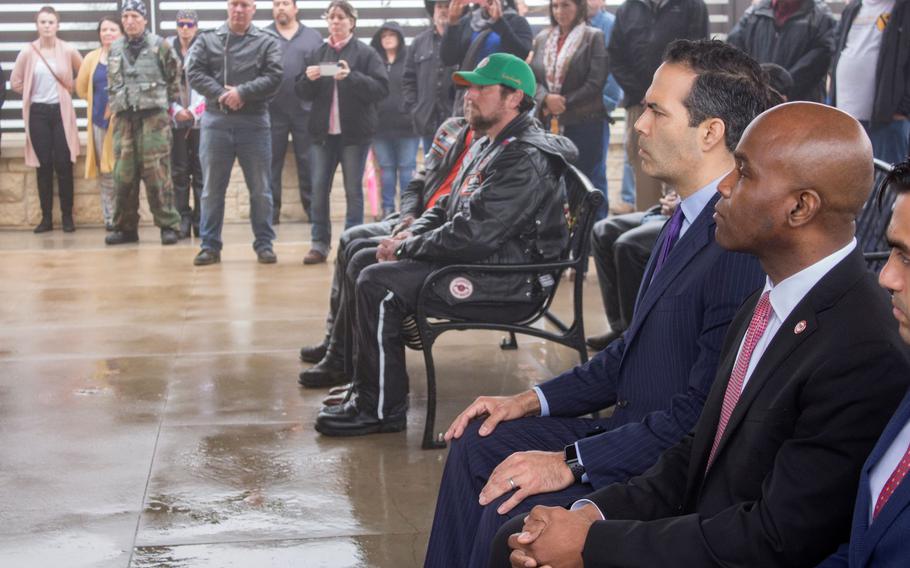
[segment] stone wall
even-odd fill
[[[0,229],[20,229],[31,228],[39,222],[41,214],[37,191],[35,169],[24,166],[23,149],[24,135],[10,134],[3,136],[0,160]],[[83,151],[74,167],[75,186],[74,190],[74,216],[77,226],[103,226],[100,199],[100,191],[97,181],[84,179],[84,145]],[[283,188],[281,218],[282,222],[305,221],[298,190],[296,165],[290,145],[286,156],[282,179]],[[249,197],[239,165],[235,162],[225,200],[225,222],[249,222]],[[608,179],[610,200],[618,199],[622,175],[622,122],[612,126],[608,168]],[[332,221],[344,221],[345,205],[341,171],[335,175],[331,201]],[[140,225],[153,225],[152,217],[148,207],[144,189],[140,196]],[[53,220],[58,226],[60,222],[59,201],[55,190]],[[365,221],[371,221],[369,202],[365,198]]]
[[[37,190],[36,170],[25,166],[22,147],[25,137],[13,135],[4,136],[0,164],[0,228],[22,228],[34,226],[40,221],[41,213]],[[84,145],[83,151],[74,167],[74,219],[78,226],[103,226],[100,198],[100,191],[97,180],[84,179]],[[225,201],[225,222],[247,222],[249,218],[249,197],[239,165],[235,163]],[[286,157],[282,183],[283,187],[281,217],[283,221],[303,221],[304,216],[298,193],[296,165],[290,152]],[[152,221],[143,186],[140,197],[141,225],[151,225]],[[56,225],[60,222],[59,203],[55,187],[54,218]],[[333,207],[333,219],[343,219],[344,210],[343,205]]]

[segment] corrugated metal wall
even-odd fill
[[[73,0],[51,2],[22,2],[0,0],[0,63],[8,78],[17,55],[26,43],[36,38],[34,18],[39,6],[52,5],[61,15],[60,38],[73,43],[83,54],[97,47],[96,24],[101,15],[117,13],[119,3],[115,1],[89,2]],[[368,40],[384,20],[396,19],[403,27],[409,39],[424,29],[428,22],[423,0],[352,0],[359,13],[357,37]],[[150,27],[163,36],[175,35],[174,16],[180,8],[193,8],[199,13],[202,29],[218,26],[224,21],[226,5],[224,0],[185,2],[153,0],[150,7]],[[705,0],[709,7],[712,34],[724,36],[744,9],[746,0]],[[7,84],[7,100],[0,115],[0,123],[4,132],[22,132],[21,101],[18,95],[10,91]],[[303,23],[324,33],[325,23],[321,18],[328,0],[298,0],[299,16]],[[528,20],[535,29],[548,25],[547,7],[550,0],[525,0],[530,9]],[[264,26],[271,22],[271,0],[258,0],[255,25]],[[76,100],[76,105],[80,128],[85,126],[85,102]],[[614,11],[623,0],[607,0],[607,8]],[[838,14],[844,2],[829,2]]]

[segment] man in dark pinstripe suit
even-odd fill
[[[740,303],[762,283],[764,276],[755,257],[723,250],[715,243],[713,214],[717,184],[734,165],[732,151],[746,125],[772,102],[758,64],[746,55],[717,41],[678,41],[670,46],[645,98],[646,110],[635,126],[640,136],[640,153],[646,172],[675,189],[683,200],[658,239],[647,266],[629,329],[590,361],[521,394],[509,397],[480,397],[455,420],[445,437],[453,442],[443,477],[425,565],[430,566],[486,566],[490,544],[500,524],[538,504],[563,504],[612,483],[643,472],[694,427],[714,378],[724,334]],[[597,420],[577,417],[613,406],[612,417]]]

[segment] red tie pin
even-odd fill
[[[807,327],[807,323],[805,320],[801,320],[796,324],[794,328],[794,332],[795,334],[799,334],[803,332]]]

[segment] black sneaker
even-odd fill
[[[168,228],[162,228],[160,232],[162,245],[172,245],[177,244],[179,239],[178,234],[174,229]]]
[[[193,263],[196,266],[202,266],[220,263],[221,260],[220,256],[220,252],[212,249],[204,248],[195,256]]]
[[[138,232],[136,231],[124,231],[114,230],[106,236],[105,241],[106,245],[115,245],[138,242],[139,241]]]
[[[265,248],[257,251],[257,258],[259,263],[264,264],[273,264],[277,262],[277,256],[271,248]]]

